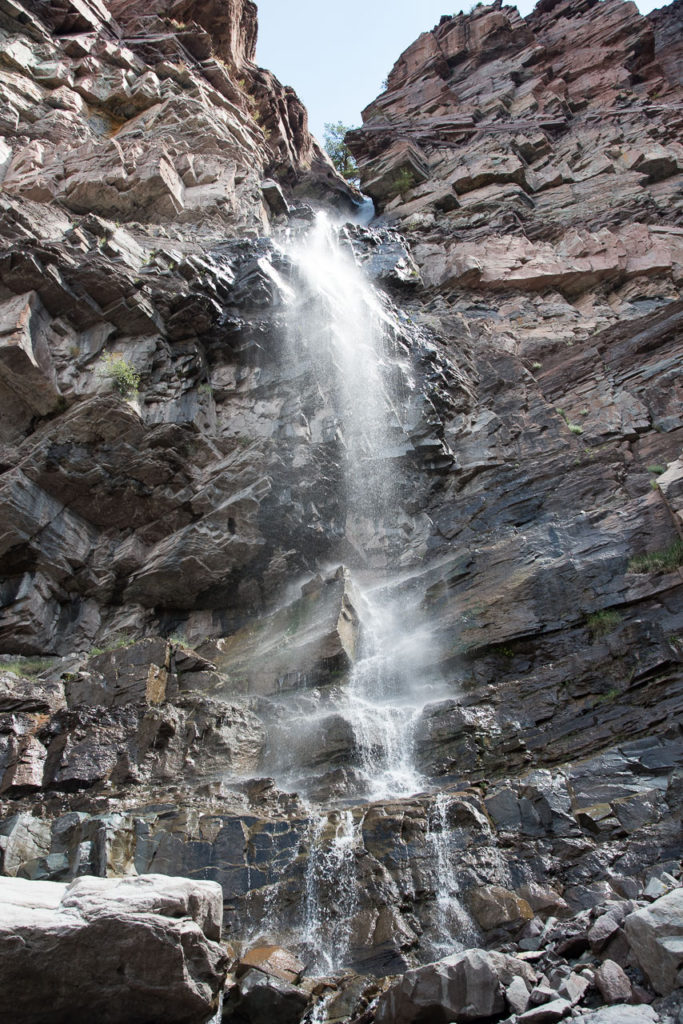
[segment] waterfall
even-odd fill
[[[454,866],[456,855],[453,830],[448,822],[448,795],[439,792],[434,799],[428,820],[427,847],[434,870],[435,911],[432,931],[435,936],[429,945],[429,951],[435,960],[477,944],[479,938],[476,927],[460,899],[459,884]]]
[[[330,974],[355,962],[368,938],[368,875],[361,814],[349,808],[352,802],[385,801],[410,796],[429,788],[416,763],[416,738],[425,705],[443,695],[443,684],[424,670],[433,658],[430,624],[416,605],[405,538],[415,526],[403,508],[407,498],[403,458],[413,448],[407,430],[417,386],[413,352],[389,302],[379,297],[356,264],[348,238],[321,213],[308,233],[283,243],[289,270],[279,292],[285,296],[286,337],[285,371],[301,388],[282,411],[282,436],[296,439],[287,452],[296,466],[298,444],[314,444],[323,475],[316,486],[326,502],[327,536],[337,534],[339,559],[350,570],[349,597],[361,627],[352,666],[323,685],[280,693],[272,700],[266,769],[285,788],[296,791],[304,801],[307,826],[296,851],[282,864],[281,877],[252,900],[254,933],[278,936],[292,927],[290,882],[301,893],[291,943],[313,973]],[[438,797],[431,808],[427,839],[429,860],[425,868],[435,894],[426,911],[434,951],[451,951],[471,924],[458,899],[458,885],[452,865],[454,843],[445,800]]]
[[[355,824],[351,810],[336,812],[328,817],[321,815],[312,817],[309,829],[309,850],[306,870],[304,916],[301,940],[311,966],[321,973],[331,973],[343,966],[348,959],[353,918],[358,908],[358,889],[356,877],[356,852],[360,844],[360,824]]]
[[[364,595],[362,599],[364,628],[358,659],[353,667],[345,694],[346,702],[345,712],[352,724],[360,759],[359,770],[369,800],[380,800],[409,795],[423,788],[425,783],[414,764],[414,729],[421,705],[412,693],[412,684],[419,668],[413,661],[419,645],[418,638],[401,626],[404,617],[399,610]]]
[[[385,533],[396,514],[397,478],[390,464],[404,439],[395,398],[387,384],[392,372],[392,358],[387,346],[391,325],[378,298],[350,256],[340,246],[336,231],[327,215],[319,212],[314,226],[305,237],[288,247],[302,283],[298,303],[291,308],[289,328],[293,350],[302,351],[313,364],[322,387],[332,398],[332,422],[326,424],[327,438],[335,437],[343,450],[343,475],[346,537],[360,562],[380,554]]]
[[[372,800],[409,795],[425,787],[414,766],[412,734],[416,717],[424,702],[420,672],[424,639],[407,598],[389,598],[383,586],[361,586],[359,576],[375,572],[380,578],[399,563],[403,536],[400,458],[411,446],[402,426],[401,408],[414,386],[410,357],[381,301],[343,245],[327,215],[321,212],[305,237],[289,243],[286,250],[293,263],[296,297],[289,310],[290,352],[313,365],[320,391],[326,398],[325,415],[313,411],[309,424],[313,440],[334,442],[341,453],[342,554],[355,576],[354,582],[360,595],[361,641],[358,656],[345,689],[330,696],[331,712],[343,716],[352,726],[356,747],[358,795]]]

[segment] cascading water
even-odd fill
[[[364,629],[359,656],[351,672],[349,683],[345,692],[346,702],[345,712],[352,722],[360,759],[360,770],[369,800],[377,800],[409,795],[423,788],[424,782],[414,763],[414,729],[421,706],[410,692],[410,665],[419,639],[409,633],[401,633],[398,613],[391,608],[364,598]]]
[[[406,485],[401,460],[413,447],[406,427],[415,387],[413,356],[390,305],[385,306],[355,263],[347,235],[338,232],[323,213],[303,239],[289,240],[284,247],[292,270],[284,287],[288,331],[287,374],[301,383],[296,428],[303,441],[320,447],[330,531],[339,538],[339,558],[350,568],[352,602],[361,627],[352,668],[319,688],[285,692],[274,700],[266,768],[282,785],[308,797],[308,826],[288,873],[303,865],[294,944],[311,969],[327,973],[346,966],[368,940],[367,877],[362,882],[366,854],[358,812],[348,809],[352,802],[389,800],[416,794],[428,787],[416,764],[414,736],[426,704],[443,696],[443,688],[424,670],[432,658],[430,629],[412,597],[406,538],[415,527],[406,511]],[[441,930],[463,924],[452,917],[458,895],[446,863],[449,854],[446,817],[429,838],[439,875],[444,872],[446,893],[438,905],[435,926]],[[273,884],[262,904],[260,935],[283,934],[279,923],[287,918],[288,886]],[[337,809],[322,811],[314,802],[337,803]],[[292,409],[284,412],[285,429],[291,429]],[[323,763],[326,775],[319,779],[315,769]]]
[[[349,255],[340,245],[336,231],[325,214],[319,214],[314,227],[303,240],[289,245],[289,252],[301,281],[298,300],[291,310],[290,327],[292,349],[306,354],[315,367],[322,389],[332,395],[334,422],[325,424],[329,435],[332,430],[343,449],[343,530],[347,561],[359,571],[392,569],[392,558],[399,558],[402,536],[399,494],[401,479],[395,465],[410,445],[401,425],[400,405],[405,391],[411,387],[409,362],[394,336],[392,324],[375,293]],[[422,789],[424,782],[414,766],[412,734],[416,715],[424,703],[419,670],[423,638],[411,612],[383,596],[382,588],[365,588],[360,597],[362,629],[360,647],[348,684],[333,700],[335,712],[351,722],[355,737],[363,796],[374,799],[404,796]],[[396,371],[402,360],[402,375]]]
[[[302,941],[316,969],[323,972],[333,971],[346,960],[351,938],[351,922],[357,907],[357,892],[355,859],[360,837],[351,810],[327,816],[313,816],[309,831],[309,854],[306,869],[304,915]]]
[[[434,800],[428,822],[427,845],[434,866],[435,890],[434,938],[430,945],[430,951],[435,960],[469,946],[476,945],[478,938],[475,927],[459,896],[459,885],[454,866],[453,833],[448,821],[448,796],[444,793],[438,793]]]

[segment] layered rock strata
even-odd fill
[[[0,0],[0,391],[0,596],[0,850],[3,875],[42,882],[154,872],[220,881],[229,939],[239,948],[284,941],[307,958],[309,975],[343,965],[376,976],[400,973],[465,946],[480,949],[474,966],[490,978],[480,1014],[550,1021],[583,1004],[585,1021],[667,1020],[668,1009],[624,1005],[625,973],[634,999],[668,997],[680,969],[666,903],[679,878],[681,790],[681,300],[679,2],[642,19],[629,3],[540,4],[527,20],[500,4],[445,19],[405,52],[350,142],[382,219],[370,228],[344,227],[340,242],[380,289],[395,438],[381,458],[397,479],[391,530],[377,522],[362,551],[347,525],[343,437],[333,395],[310,350],[291,353],[291,293],[310,304],[294,260],[270,233],[304,234],[316,203],[352,206],[354,198],[311,138],[297,97],[254,63],[255,13],[252,3],[28,3]],[[320,714],[329,695],[347,687],[365,632],[363,588],[379,588],[409,631],[424,626],[420,670],[425,692],[411,740],[424,791],[401,799],[364,801],[359,736],[344,716]],[[233,981],[225,1019],[247,1019],[266,1005],[297,1021],[315,1001],[319,1020],[368,1014],[387,982],[348,974],[333,984],[271,974],[263,956]],[[537,955],[539,971],[508,978],[500,947],[512,960]]]

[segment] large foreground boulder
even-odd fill
[[[27,1024],[131,1024],[149,1024],[163,1020],[165,1024],[204,1024],[217,1009],[227,967],[227,956],[219,943],[222,912],[222,888],[216,883],[151,875],[118,879],[83,877],[67,884],[0,877],[0,1020],[15,1020]]]
[[[517,968],[507,962],[515,960],[503,954],[492,954],[480,949],[470,949],[431,964],[408,971],[379,1000],[375,1020],[377,1024],[446,1024],[452,1021],[464,1022],[486,1020],[502,1013],[505,1007],[503,984],[517,969],[521,973],[526,965],[517,960]]]
[[[649,906],[629,914],[624,923],[627,939],[636,958],[655,989],[661,995],[667,995],[683,983],[683,888],[677,888],[656,900]]]

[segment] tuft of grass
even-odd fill
[[[10,672],[16,675],[32,678],[38,675],[52,666],[54,659],[48,658],[28,658],[19,658],[12,660],[0,662],[0,672]]]
[[[87,657],[91,658],[102,654],[111,652],[115,650],[126,648],[133,645],[136,641],[135,637],[127,634],[123,634],[114,638],[103,647],[92,647]]]
[[[540,362],[536,361],[531,364],[531,369],[534,371],[538,371],[542,369],[542,365]]]
[[[609,634],[617,627],[621,620],[621,615],[615,610],[605,609],[588,616],[586,622],[594,640]]]
[[[168,636],[167,640],[171,644],[185,648],[189,647],[188,641],[182,632],[175,632]]]
[[[660,464],[655,464],[647,466],[647,471],[652,474],[659,475],[663,474],[666,470],[667,466]]]
[[[608,692],[598,697],[595,702],[596,705],[606,704],[614,702],[620,694],[620,691],[616,688],[611,688]]]
[[[628,565],[628,571],[637,574],[671,572],[683,565],[683,542],[679,539],[664,549],[635,556],[630,559]]]
[[[578,424],[570,422],[567,412],[558,406],[555,411],[562,417],[571,433],[578,435],[583,434],[583,428]]]

